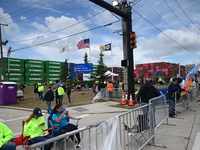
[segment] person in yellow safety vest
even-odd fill
[[[44,86],[40,83],[37,84],[39,85],[38,88],[39,96],[42,101],[43,99]]]
[[[112,81],[111,81],[107,84],[106,88],[108,89],[109,95],[109,99],[112,98],[112,92],[114,87],[112,83]]]
[[[170,82],[174,81],[173,80],[173,78],[170,78]]]
[[[161,86],[163,83],[163,79],[161,77],[158,79],[158,82]]]
[[[49,86],[52,87],[53,83],[53,81],[51,80],[49,80]]]
[[[62,106],[63,96],[64,94],[65,96],[65,92],[62,86],[61,85],[61,84],[56,85],[58,86],[57,92],[58,92],[59,105],[60,103]]]
[[[14,134],[9,127],[2,123],[0,123],[0,131],[1,129],[0,134],[0,150],[16,150],[16,144],[12,142],[8,142],[11,140],[12,140]]]

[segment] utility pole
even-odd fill
[[[124,58],[126,58],[127,59],[129,63],[127,67],[127,73],[125,76],[127,77],[127,81],[124,81],[128,83],[128,97],[132,94],[134,99],[135,88],[135,85],[133,73],[134,69],[133,68],[133,50],[134,49],[130,48],[130,37],[129,33],[132,32],[132,24],[131,15],[132,17],[131,9],[132,9],[130,5],[128,5],[126,0],[123,0],[122,3],[121,8],[119,9],[106,2],[103,0],[88,0],[112,12],[122,17],[123,20],[122,25],[122,29],[125,29],[125,31],[123,31],[123,40],[124,54]]]
[[[0,22],[0,43],[1,57],[1,65],[2,71],[1,80],[4,80],[4,68],[3,55],[3,50],[2,45],[6,45],[8,42],[8,41],[7,39],[4,43],[2,40],[1,27],[2,26],[8,26],[8,24],[1,24]]]

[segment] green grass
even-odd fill
[[[39,107],[44,110],[47,109],[46,102],[38,99],[38,100],[35,101],[33,98],[34,98],[34,92],[33,94],[34,88],[33,86],[26,86],[26,87],[24,91],[24,99],[21,100],[17,102],[17,104],[8,105],[14,107],[32,108]],[[68,105],[67,101],[68,101],[67,97],[68,96],[64,95],[63,102],[63,106],[66,107],[77,106],[89,104],[94,103],[92,102],[93,98],[93,93],[91,89],[84,91],[85,95],[81,95],[81,92],[71,92],[71,104]],[[121,100],[115,100],[115,102],[119,102],[119,104],[115,105],[113,105],[113,107],[117,107],[131,109],[133,109],[138,106],[135,106],[121,105]],[[154,86],[157,88],[166,88],[167,86],[168,85],[163,86],[157,85]],[[55,100],[54,100],[51,105],[53,108],[56,104]],[[48,86],[45,86],[45,92],[42,94],[44,95],[47,90]],[[56,87],[55,84],[52,88],[53,89],[57,88]],[[139,85],[136,85],[136,88],[139,88]],[[108,102],[105,100],[101,102]]]

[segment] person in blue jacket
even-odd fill
[[[169,117],[172,118],[176,118],[174,117],[175,113],[174,113],[175,111],[175,100],[177,92],[181,90],[181,88],[179,84],[178,85],[178,80],[177,78],[173,78],[173,79],[168,88],[168,93],[167,97],[169,104]]]

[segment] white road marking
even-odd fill
[[[28,116],[24,116],[26,117],[21,117],[8,120],[3,120],[2,118],[1,122],[8,122],[18,120],[28,118]]]
[[[82,118],[88,116],[89,116],[89,114],[85,114],[85,115],[78,116],[77,118]]]

